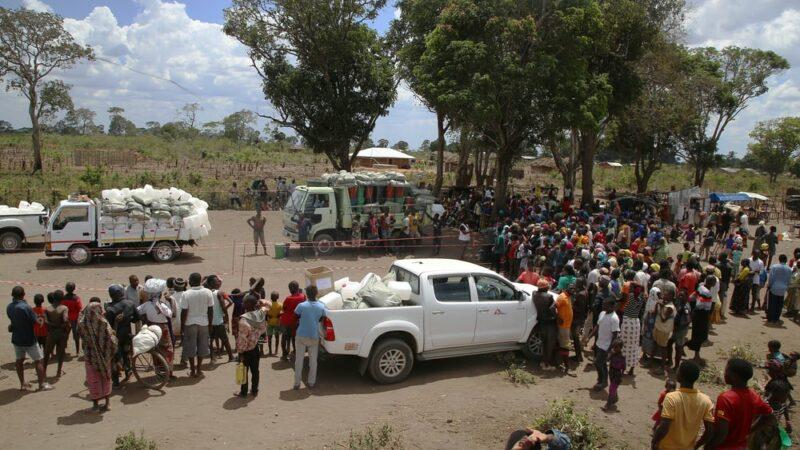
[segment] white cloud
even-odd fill
[[[790,115],[797,115],[800,110],[800,3],[795,1],[777,0],[696,0],[687,19],[688,43],[692,46],[713,46],[719,48],[730,45],[771,50],[786,58],[793,68],[769,81],[770,91],[753,101],[726,130],[720,142],[720,153],[733,151],[740,155],[745,153],[749,139],[748,135],[758,121]]]
[[[53,12],[51,7],[45,3],[39,0],[22,0],[22,6],[23,8],[39,12]]]

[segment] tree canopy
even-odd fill
[[[33,171],[42,171],[40,120],[46,119],[57,111],[72,108],[72,102],[68,94],[69,86],[58,80],[44,81],[53,71],[67,69],[73,66],[78,60],[94,57],[91,48],[80,45],[74,39],[63,27],[63,20],[60,16],[46,12],[38,12],[26,9],[13,10],[0,7],[0,80],[5,81],[7,90],[16,91],[24,96],[29,101],[29,112],[32,128],[32,140],[34,155]]]
[[[793,164],[797,164],[798,156],[800,156],[800,117],[784,117],[782,118],[759,122],[749,134],[753,142],[749,144],[746,158],[751,160],[755,166],[768,174],[771,182],[775,182],[777,176],[789,169]]]
[[[372,131],[378,118],[387,114],[396,97],[396,83],[388,45],[365,22],[375,18],[379,9],[385,5],[385,0],[344,0],[333,2],[309,0],[233,0],[231,7],[225,9],[225,32],[247,46],[252,63],[262,80],[264,94],[275,110],[275,114],[265,114],[279,126],[293,129],[314,151],[326,154],[336,170],[349,170],[354,160],[350,155],[354,143],[354,156]]]

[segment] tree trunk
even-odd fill
[[[697,163],[695,168],[694,185],[698,187],[702,187],[704,180],[706,170],[702,165],[701,163]]]
[[[456,175],[456,185],[459,187],[465,187],[470,186],[473,174],[469,167],[470,147],[466,142],[465,137],[465,133],[462,132],[461,138],[459,143],[458,164]]]
[[[495,175],[496,173],[495,186],[494,206],[492,213],[492,218],[496,218],[498,213],[499,207],[506,205],[507,192],[508,184],[513,164],[513,152],[509,149],[498,149],[496,160]]]
[[[594,158],[596,153],[597,141],[597,135],[595,131],[591,129],[584,129],[581,133],[581,147],[582,169],[582,192],[581,205],[590,205],[594,203],[593,192],[593,176]]]
[[[473,166],[476,182],[476,187],[483,187],[482,168],[482,154],[480,146],[475,146],[474,168]]]
[[[444,122],[445,118],[443,113],[437,111],[437,124],[438,144],[437,154],[436,177],[433,191],[433,195],[438,197],[443,184],[444,168],[445,133],[445,129]]]
[[[31,134],[32,138],[32,144],[34,156],[33,173],[40,172],[44,169],[43,168],[41,153],[41,130],[36,112],[37,98],[37,94],[34,88],[29,88],[29,115],[31,120],[32,130]]]

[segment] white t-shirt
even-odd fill
[[[608,350],[612,342],[614,332],[620,332],[620,322],[616,312],[608,313],[604,311],[600,313],[598,320],[598,333],[596,343],[597,347],[605,351]]]
[[[213,294],[209,289],[200,286],[196,287],[192,287],[183,294],[181,309],[188,311],[185,326],[193,325],[208,326],[208,308],[214,306]]]
[[[458,240],[464,242],[469,242],[470,240],[470,232],[468,226],[462,223],[463,227],[459,227],[459,235]]]
[[[598,282],[600,278],[600,273],[599,269],[595,268],[588,273],[586,279],[587,277],[587,283],[588,285],[592,285]]]
[[[741,227],[745,228],[746,229],[749,225],[749,219],[747,215],[746,214],[742,214],[740,217],[740,221]]]
[[[759,259],[754,258],[750,262],[749,267],[750,271],[754,273],[752,280],[752,285],[761,285],[760,277],[760,273],[764,268],[764,263]]]
[[[647,290],[650,277],[650,275],[649,275],[643,271],[638,271],[635,275],[635,280],[643,289]]]
[[[137,307],[137,311],[140,316],[144,314],[150,323],[155,323],[162,324],[168,322],[168,317],[171,317],[172,311],[168,305],[159,300],[157,302],[151,301],[146,302]]]

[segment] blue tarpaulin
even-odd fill
[[[713,202],[727,202],[748,201],[752,199],[748,195],[741,193],[710,193],[710,200]]]

